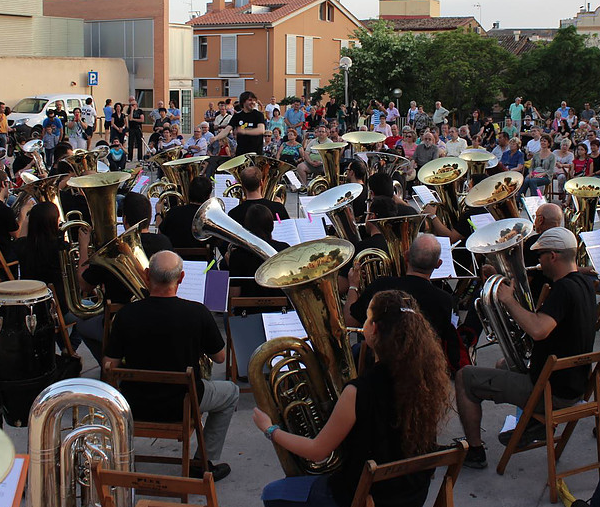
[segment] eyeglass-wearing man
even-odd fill
[[[195,126],[193,136],[189,138],[184,147],[192,156],[202,156],[207,154],[208,144],[206,140],[202,135],[202,128],[199,126]]]

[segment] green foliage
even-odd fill
[[[295,101],[300,101],[300,98],[295,96],[286,96],[288,97],[284,97],[280,102],[279,101],[280,105],[286,106],[290,105]]]
[[[321,87],[317,87],[310,95],[309,99],[311,104],[315,105],[317,101],[321,101],[323,96],[326,92],[325,93],[325,88]]]

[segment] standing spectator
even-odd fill
[[[374,99],[373,98],[370,102],[369,106],[366,111],[367,115],[371,115],[371,130],[372,130],[379,125],[380,119],[383,115],[385,118],[386,110],[380,102]]]
[[[442,106],[441,101],[437,101],[435,104],[435,110],[433,116],[433,122],[437,127],[441,129],[442,123],[443,125],[449,113],[447,109]]]
[[[267,127],[271,131],[276,128],[279,128],[281,132],[286,132],[286,126],[284,118],[281,117],[279,108],[273,108],[271,112],[271,118],[268,122]],[[311,110],[311,115],[309,115],[309,119],[313,115]],[[313,110],[314,112],[314,107]],[[309,127],[310,129],[310,124]]]
[[[414,123],[415,117],[418,111],[417,104],[414,100],[410,102],[410,107],[407,113],[407,124],[412,127],[414,128]]]
[[[339,108],[339,104],[337,104],[336,99],[335,97],[331,97],[329,102],[326,105],[326,119],[329,123],[330,122],[335,119],[337,120],[337,115]]]
[[[510,118],[506,118],[505,123],[505,125],[502,130],[503,132],[507,133],[508,136],[510,140],[514,137],[519,137],[519,128],[516,127],[518,126],[513,125],[513,120]]]
[[[522,119],[523,117],[524,107],[521,103],[522,100],[521,97],[516,97],[514,103],[510,105],[509,111],[510,117],[512,120],[512,122],[519,132],[521,131]]]
[[[125,168],[127,160],[124,148],[116,136],[112,141],[110,146],[110,150],[108,155],[109,167],[111,171],[123,171]]]
[[[265,106],[265,114],[266,120],[270,121],[272,119],[273,115],[273,110],[276,109],[281,110],[280,106],[277,104],[275,96],[272,96],[269,103]]]
[[[568,114],[566,120],[568,124],[571,129],[576,128],[576,127],[578,123],[578,119],[573,108],[569,108]]]
[[[346,125],[347,111],[346,106],[345,104],[341,104],[337,114],[337,120],[339,125],[338,129],[340,133],[341,134],[345,133],[346,129]]]
[[[420,134],[422,130],[430,126],[431,124],[431,120],[427,113],[424,110],[423,106],[419,104],[418,110],[414,117],[414,128],[416,132]]]
[[[90,96],[85,100],[85,104],[82,108],[82,117],[87,125],[86,133],[87,139],[86,138],[87,144],[86,149],[90,150],[91,145],[94,131],[95,131],[96,123],[97,113],[93,105],[93,100]]]
[[[562,100],[561,105],[556,111],[561,113],[562,118],[567,118],[570,108],[571,107],[567,106],[567,102]]]
[[[62,100],[57,100],[55,106],[55,114],[57,118],[61,121],[63,130],[62,128],[63,135],[61,141],[64,139],[66,133],[65,130],[68,120],[68,119]]]
[[[525,116],[529,115],[534,121],[538,120],[542,120],[543,119],[537,109],[533,106],[531,101],[529,99],[525,104],[524,109],[524,113],[523,113]]]
[[[208,122],[209,126],[209,130],[211,133],[215,133],[215,119],[219,112],[214,109],[214,103],[209,101],[208,108],[205,112],[204,117],[204,121]],[[223,102],[223,105],[225,105],[224,101],[219,101],[218,106]]]
[[[108,141],[110,132],[113,110],[112,103],[112,99],[107,99],[104,106],[103,111],[105,119],[104,122],[104,131],[105,131],[104,135],[105,141]]]
[[[142,126],[145,120],[144,111],[139,108],[137,101],[134,100],[131,104],[128,119],[129,129],[128,152],[128,160],[133,161],[133,151],[137,146],[138,158],[138,162],[143,160],[142,131]]]
[[[53,156],[55,148],[59,141],[61,131],[55,132],[52,125],[46,125],[43,137],[43,143],[45,155],[45,161],[46,167],[50,168],[53,163]]]
[[[208,143],[204,137],[202,137],[202,130],[200,126],[196,126],[194,130],[193,136],[188,139],[184,146],[188,154],[192,156],[202,156],[207,154]]]
[[[176,125],[180,126],[181,122],[181,111],[178,106],[175,100],[169,100],[168,117],[171,125]]]
[[[472,114],[472,117],[467,120],[467,124],[469,128],[469,134],[472,139],[476,135],[483,135],[483,123],[481,120],[481,115],[479,110],[475,109]]]
[[[391,136],[392,132],[390,127],[386,122],[386,118],[382,115],[380,118],[379,124],[374,128],[374,132],[379,132],[385,135],[387,137],[386,138]]]
[[[361,114],[356,100],[352,100],[348,113],[349,118],[348,119],[348,126],[349,130],[356,130],[358,125],[358,120]]]
[[[6,111],[6,106],[4,102],[0,102],[0,148],[6,148],[7,144],[7,138],[9,129]]]
[[[304,113],[300,108],[300,99],[296,97],[293,101],[291,109],[288,107],[284,116],[284,121],[287,128],[294,128],[299,136],[301,136],[305,118]]]
[[[74,116],[73,120],[69,121],[66,126],[66,133],[70,143],[74,149],[86,149],[87,144],[86,141],[86,135],[87,125],[81,116],[81,109],[77,107],[73,111]]]
[[[395,106],[394,102],[389,102],[388,107],[386,110],[386,121],[390,126],[396,122],[400,117],[399,111],[398,110]]]
[[[595,110],[590,108],[590,104],[591,103],[587,102],[584,105],[584,109],[581,113],[581,119],[587,122],[589,122],[594,116],[595,118]]]
[[[111,139],[118,138],[120,143],[124,145],[127,124],[125,115],[123,112],[123,105],[119,102],[114,105],[114,110],[111,121]]]
[[[54,109],[47,109],[47,118],[44,119],[42,126],[44,129],[49,125],[52,129],[53,133],[58,136],[59,140],[63,137],[63,126],[61,121],[57,118]]]
[[[164,102],[162,101],[158,101],[157,106],[158,107],[154,109],[149,113],[150,119],[154,122],[155,122],[161,118],[160,112],[161,111],[159,110],[164,108]]]
[[[224,101],[218,101],[218,113],[213,119],[213,133],[217,133],[221,131],[225,127],[228,125],[231,119],[231,115],[226,109]],[[210,111],[210,109],[205,112],[207,113]],[[209,129],[210,131],[210,121],[209,123]],[[204,117],[206,118],[206,113]]]

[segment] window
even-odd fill
[[[320,4],[319,11],[319,19],[325,21],[332,22],[334,19],[334,10],[333,5],[328,2],[322,2],[324,3]]]
[[[225,97],[229,97],[229,80],[227,79],[222,79],[221,82],[222,96]]]
[[[208,37],[194,36],[194,60],[208,60]]]
[[[220,70],[220,74],[231,75],[231,74],[235,75],[238,73],[237,66],[237,35],[221,35],[221,49]]]
[[[197,97],[206,97],[208,94],[208,80],[195,78],[193,81],[194,83],[194,96]]]
[[[81,103],[79,99],[76,99],[71,98],[67,99],[67,106],[69,111],[72,112],[74,108],[81,108]]]

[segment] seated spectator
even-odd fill
[[[394,149],[396,145],[396,143],[402,139],[400,135],[399,134],[399,130],[397,125],[396,124],[392,124],[390,128],[391,132],[391,135],[386,138],[384,142],[389,149]]]
[[[287,132],[288,140],[280,145],[276,158],[295,166],[304,158],[304,151],[302,147],[302,144],[297,141],[297,134],[295,129],[290,128]]]
[[[273,140],[273,132],[270,130],[266,130],[263,136],[263,153],[264,155],[275,159],[279,150],[279,144]]]
[[[108,156],[109,167],[111,171],[123,171],[126,166],[127,159],[125,151],[118,138],[114,138],[111,142],[110,149]]]
[[[520,149],[521,143],[520,139],[518,137],[514,137],[509,140],[508,145],[509,149],[503,153],[501,158],[501,162],[505,169],[511,171],[517,171],[523,173],[524,167],[524,155]]]
[[[564,202],[565,200],[565,184],[567,179],[569,178],[573,171],[573,167],[574,154],[570,151],[571,141],[568,139],[563,139],[560,144],[560,149],[553,151],[556,159],[554,174],[557,180],[558,184],[559,199]]]
[[[391,137],[392,133],[390,125],[388,125],[386,121],[385,116],[381,115],[379,120],[379,124],[373,129],[375,132],[379,132],[383,134],[387,137]]]
[[[279,128],[281,132],[285,132],[286,128],[285,122],[283,117],[281,117],[279,108],[274,108],[272,111],[272,115],[271,119],[269,119],[267,128],[272,131],[275,128]]]
[[[208,146],[206,140],[202,136],[202,129],[198,126],[194,128],[193,136],[189,138],[184,147],[188,154],[195,156],[202,156],[207,154],[207,150]]]
[[[179,139],[173,138],[170,129],[164,129],[162,135],[161,139],[159,140],[158,147],[158,152],[165,151],[174,147],[181,146],[181,142]]]

